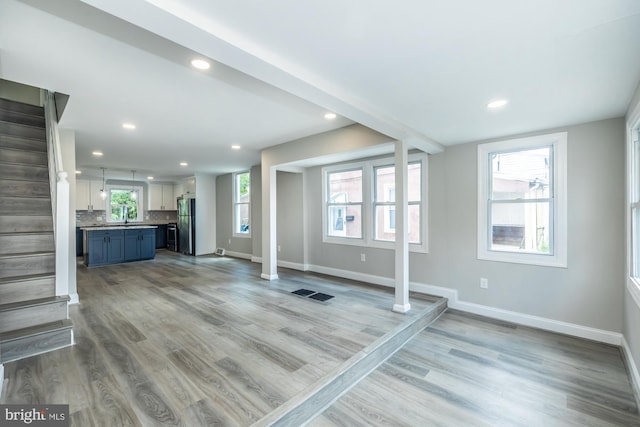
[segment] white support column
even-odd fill
[[[261,278],[267,280],[274,280],[278,279],[277,268],[277,242],[276,181],[276,169],[263,159],[261,172],[262,178],[262,271]]]
[[[55,246],[56,256],[55,260],[56,266],[55,295],[60,296],[69,295],[69,265],[68,261],[70,233],[69,218],[70,205],[69,200],[70,196],[69,183],[67,180],[67,172],[58,172],[56,187],[56,209]]]
[[[395,237],[396,241],[395,254],[395,303],[393,307],[394,312],[406,313],[410,310],[409,295],[409,269],[408,218],[408,147],[406,141],[395,141],[395,207],[396,211],[395,216]]]

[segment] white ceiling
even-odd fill
[[[304,2],[294,0],[264,1],[154,0],[0,0],[0,77],[70,94],[70,100],[61,125],[77,131],[77,163],[81,166],[135,169],[167,179],[196,172],[225,173],[257,165],[261,148],[357,122],[395,138],[402,138],[427,151],[436,152],[450,145],[624,115],[640,77],[640,2],[636,0],[484,0],[407,0],[393,3],[367,0]],[[200,55],[216,61],[208,73],[197,72],[188,65],[191,58]],[[504,96],[510,103],[498,111],[487,111],[486,102]],[[138,130],[126,133],[119,125],[125,120],[136,123]],[[328,109],[339,114],[339,119],[329,123],[322,116]],[[99,161],[89,153],[98,148],[106,153]],[[189,162],[188,171],[176,165],[180,160]],[[244,147],[239,152],[229,149],[234,142]]]

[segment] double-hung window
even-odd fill
[[[234,196],[233,211],[233,234],[237,237],[250,237],[250,216],[251,210],[250,205],[251,201],[250,190],[250,171],[239,173],[234,174],[234,179],[233,192]]]
[[[393,158],[381,158],[349,164],[323,167],[324,183],[323,241],[329,243],[356,245],[393,249],[396,238],[396,199],[395,176],[396,170]],[[410,250],[416,252],[427,252],[426,235],[426,174],[427,156],[421,153],[409,155],[407,180],[408,186],[408,231]]]
[[[566,132],[478,145],[478,259],[551,266],[566,267]]]
[[[630,187],[631,193],[630,197],[631,219],[631,266],[631,277],[637,278],[636,280],[640,279],[640,121],[637,126],[632,130],[631,141],[631,178]]]

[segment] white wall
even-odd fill
[[[429,156],[429,254],[410,254],[410,281],[416,284],[437,286],[456,293],[460,301],[477,305],[465,307],[487,307],[486,314],[511,313],[548,320],[547,326],[570,324],[570,331],[613,342],[621,339],[623,302],[624,237],[624,121],[620,118],[551,130],[547,132],[568,131],[568,180],[569,240],[568,268],[554,268],[477,260],[476,254],[477,216],[477,142],[449,147],[444,152]],[[356,273],[364,277],[389,279],[393,277],[394,265],[393,251],[323,243],[321,225],[321,167],[308,169],[305,191],[310,195],[306,211],[308,216],[309,262],[318,271]],[[489,278],[489,289],[480,289],[479,283],[481,277]],[[366,262],[360,262],[360,253],[366,253]]]
[[[216,176],[209,174],[196,174],[195,178],[196,192],[196,255],[202,255],[214,253],[216,248]]]

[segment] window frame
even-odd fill
[[[246,170],[234,173],[233,172],[232,181],[232,233],[233,237],[244,238],[251,238],[252,229],[251,204],[251,174],[250,170]],[[239,176],[247,174],[249,178],[249,202],[238,202],[238,180]],[[238,231],[237,216],[238,209],[240,205],[247,205],[249,226],[248,233]]]
[[[322,167],[322,242],[326,243],[378,248],[394,250],[396,246],[395,241],[375,240],[375,208],[385,204],[376,204],[375,191],[375,171],[377,167],[394,166],[395,162],[394,156]],[[363,193],[362,210],[362,238],[352,238],[333,236],[328,235],[327,229],[328,223],[328,208],[327,197],[329,185],[328,177],[330,173],[348,171],[362,169],[362,189]],[[421,163],[420,174],[420,193],[421,199],[419,203],[420,207],[420,243],[409,243],[409,251],[417,253],[428,253],[428,156],[424,153],[413,153],[408,156],[408,164],[415,163]],[[395,203],[386,205],[395,207]],[[417,202],[412,202],[407,205],[417,204]]]
[[[516,263],[542,266],[566,268],[567,264],[567,132],[556,133],[478,144],[477,151],[478,182],[477,231],[477,258],[481,260]],[[530,252],[499,251],[490,249],[492,231],[490,210],[492,203],[490,196],[492,190],[491,173],[492,168],[491,155],[497,153],[506,153],[536,149],[551,147],[551,162],[550,170],[552,174],[550,192],[550,236],[549,240],[552,250],[550,254],[542,254]]]
[[[105,202],[105,215],[107,223],[122,223],[122,220],[114,220],[111,216],[111,197],[112,190],[129,191],[133,190],[137,192],[136,200],[137,206],[137,216],[135,220],[130,220],[126,222],[144,222],[144,203],[142,202],[144,199],[144,187],[140,185],[130,185],[108,184],[105,187],[107,195]]]

